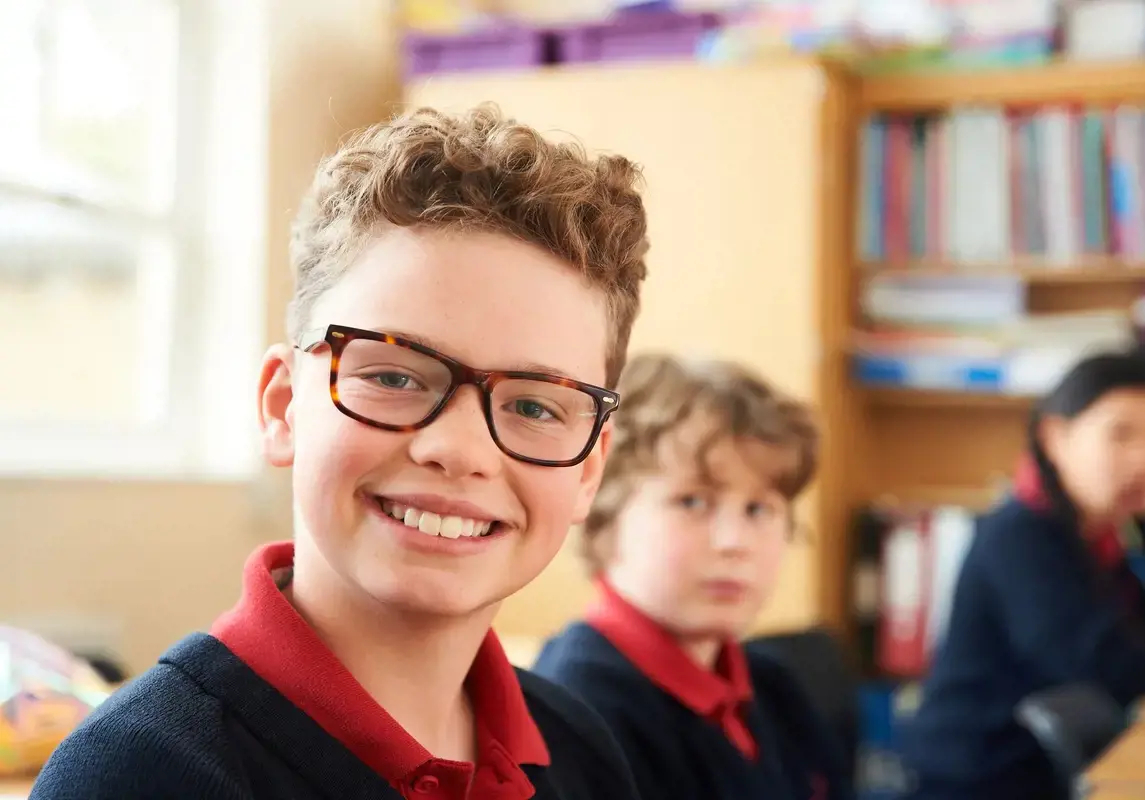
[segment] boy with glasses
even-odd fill
[[[549,143],[532,130],[483,107],[458,118],[423,109],[362,133],[321,166],[296,223],[292,252],[298,287],[288,315],[292,342],[271,347],[261,367],[259,416],[266,459],[294,470],[295,541],[260,547],[245,565],[242,598],[210,631],[184,639],[152,669],[103,705],[53,756],[34,787],[33,798],[354,798],[635,800],[625,761],[598,717],[561,689],[512,668],[489,626],[501,601],[537,576],[557,553],[571,524],[584,520],[599,482],[619,398],[615,391],[645,272],[646,226],[636,167],[622,157],[589,158],[574,146]]]

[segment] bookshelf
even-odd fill
[[[587,147],[625,153],[644,163],[653,244],[643,310],[633,337],[633,352],[658,348],[741,360],[818,405],[826,432],[820,479],[799,513],[814,535],[793,552],[759,630],[787,630],[819,622],[845,628],[851,620],[851,528],[853,512],[868,503],[990,505],[1023,447],[1030,396],[867,387],[855,380],[852,365],[860,295],[872,280],[900,276],[1010,277],[1019,280],[1032,315],[1126,308],[1145,284],[1145,260],[1087,253],[1047,267],[1035,258],[1002,255],[961,263],[938,252],[897,258],[867,257],[856,248],[863,120],[871,113],[935,114],[978,102],[1030,108],[1049,103],[1100,105],[1145,100],[1145,64],[1059,65],[1002,72],[868,77],[810,59],[779,59],[753,65],[609,65],[514,74],[439,76],[406,86],[406,102],[458,110],[487,99],[560,139],[572,131]],[[546,636],[566,621],[591,595],[571,546],[536,583],[504,607],[498,621],[504,634]]]
[[[1034,397],[1005,394],[867,387],[860,384],[856,394],[862,408],[861,427],[852,440],[868,455],[861,493],[870,503],[889,498],[948,503],[964,497],[975,507],[985,506],[1001,476],[1008,476],[1025,444],[1026,424]],[[1145,187],[1145,62],[1097,64],[1061,63],[1002,71],[861,77],[854,80],[852,102],[852,217],[857,234],[863,227],[867,123],[872,117],[938,120],[976,109],[1002,111],[995,119],[1032,118],[1048,108],[1082,116],[1090,111],[1112,120],[1118,107],[1135,108],[1142,121],[1137,129],[1137,199]],[[942,248],[901,246],[896,254],[864,252],[864,238],[855,235],[852,262],[856,279],[854,321],[860,326],[859,298],[872,282],[885,279],[1008,278],[1020,281],[1026,312],[1034,322],[1089,312],[1126,312],[1145,291],[1145,229],[1132,232],[1142,240],[1128,248],[1128,234],[1112,232],[1117,222],[1104,220],[1106,239],[1050,259],[1043,241],[1039,252],[984,253],[980,258],[954,258]],[[1115,123],[1110,121],[1102,143],[1095,145],[1111,161],[1117,157]],[[1021,215],[1025,208],[1015,190],[1006,198],[1006,214]]]

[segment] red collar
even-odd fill
[[[1034,510],[1043,511],[1050,509],[1050,499],[1042,483],[1038,468],[1032,455],[1026,454],[1020,459],[1016,470],[1013,487],[1014,495],[1021,503]],[[1107,568],[1114,567],[1124,560],[1126,555],[1117,525],[1107,524],[1092,532],[1086,537],[1090,551],[1101,566]]]
[[[544,739],[530,715],[515,672],[494,633],[490,631],[476,655],[467,680],[477,724],[479,767],[474,775],[474,765],[437,759],[408,734],[383,708],[379,707],[294,609],[277,586],[271,571],[292,567],[294,555],[292,541],[262,546],[249,557],[244,569],[242,597],[237,605],[218,619],[210,631],[254,671],[396,788],[442,788],[463,798],[471,782],[475,786],[487,779],[494,788],[488,796],[501,800],[522,800],[533,796],[534,788],[519,766],[523,764],[549,765],[550,757]]]
[[[589,609],[585,621],[606,639],[649,680],[693,712],[722,727],[728,737],[747,758],[755,759],[758,748],[744,720],[744,707],[753,699],[753,689],[746,656],[738,642],[731,640],[725,642],[718,657],[715,671],[706,670],[689,657],[672,635],[645,614],[624,599],[604,581],[600,581],[598,601]]]

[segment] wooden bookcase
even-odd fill
[[[988,502],[998,481],[1007,477],[1024,446],[1031,401],[1023,398],[900,390],[861,390],[867,457],[863,495],[870,499],[885,497],[910,502],[960,502],[978,506]],[[1060,64],[1007,71],[878,77],[855,81],[852,103],[853,137],[863,119],[874,113],[910,114],[939,112],[968,105],[1027,107],[1054,104],[1107,107],[1124,103],[1145,105],[1145,62],[1103,64]],[[1035,313],[1127,308],[1145,288],[1145,264],[1126,264],[1115,258],[1100,258],[1053,270],[1003,263],[980,266],[970,273],[1019,275],[1026,283],[1030,310]],[[895,264],[859,263],[852,254],[852,266],[860,281],[874,272],[908,270],[914,273],[949,273],[953,267],[939,263]]]
[[[877,270],[945,271],[948,264],[859,264],[854,246],[858,130],[862,119],[874,112],[932,112],[967,104],[1037,105],[1056,101],[1099,105],[1145,100],[1145,64],[1063,65],[1003,72],[864,78],[813,60],[783,59],[770,64],[719,67],[691,64],[651,67],[604,66],[509,75],[438,76],[407,86],[406,102],[457,111],[487,100],[557,138],[573,133],[589,148],[624,153],[645,165],[652,245],[644,308],[633,338],[633,350],[664,349],[739,359],[818,405],[826,433],[821,474],[801,513],[811,535],[794,552],[760,630],[791,629],[819,621],[845,628],[849,620],[850,523],[857,507],[880,498],[981,505],[992,481],[1007,477],[1023,444],[1029,400],[954,393],[864,389],[851,380],[849,363],[859,293],[866,276]],[[1032,309],[1044,312],[1128,306],[1145,280],[1145,267],[1104,259],[1051,273],[1007,263],[980,266],[982,273],[1014,272],[1027,280]],[[539,581],[507,604],[497,624],[505,635],[543,637],[577,614],[591,592],[570,546]]]

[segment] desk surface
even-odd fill
[[[1103,756],[1096,761],[1086,773],[1087,782],[1093,787],[1092,800],[1145,800],[1145,720],[1141,720],[1126,731]]]

